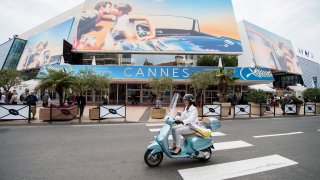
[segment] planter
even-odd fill
[[[229,115],[229,113],[231,109],[230,110],[231,106],[231,103],[215,103],[213,104],[217,104],[221,105],[221,116],[224,117],[228,117]]]
[[[91,108],[93,109],[89,109],[89,116],[90,120],[99,120],[99,116],[100,110],[99,108]]]
[[[316,103],[316,114],[320,114],[320,103]]]
[[[77,106],[72,106],[74,107],[51,108],[52,121],[53,120],[71,120],[75,118],[79,113],[79,110]],[[50,120],[50,108],[40,108],[39,113],[39,120]]]
[[[254,115],[260,116],[260,111],[262,115],[265,110],[266,106],[266,105],[265,103],[261,104],[261,106],[260,108],[260,104],[255,103],[251,102],[248,103],[251,105],[251,114]]]
[[[163,119],[165,117],[166,113],[166,109],[162,108],[152,108],[151,111],[151,118],[154,119]]]

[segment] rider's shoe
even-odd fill
[[[181,150],[181,148],[177,153],[175,152],[171,152],[172,155],[176,155],[180,154]]]

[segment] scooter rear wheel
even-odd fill
[[[158,152],[154,154],[151,154],[152,150],[148,150],[145,152],[144,159],[144,160],[147,165],[151,167],[155,167],[159,165],[162,162],[163,158],[163,154],[162,152]]]
[[[201,161],[207,161],[211,158],[212,152],[210,147],[208,148],[202,150],[200,150],[206,154],[204,157],[198,159]]]

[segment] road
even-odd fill
[[[109,179],[151,180],[170,179],[222,179],[227,178],[256,180],[257,179],[320,179],[320,140],[320,117],[310,117],[244,120],[234,120],[222,121],[222,127],[216,131],[214,138],[216,148],[210,161],[204,163],[197,160],[183,159],[170,159],[166,157],[158,168],[150,168],[144,163],[143,156],[147,146],[154,138],[161,125],[140,123],[134,124],[104,125],[56,125],[34,126],[0,126],[0,179],[33,179]]]

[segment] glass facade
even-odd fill
[[[2,69],[15,68],[16,68],[19,62],[20,58],[21,55],[24,49],[26,42],[25,40],[15,38],[12,43],[10,50],[7,55],[7,56],[2,67]]]
[[[3,66],[3,65],[5,62],[9,52],[14,41],[14,39],[12,39],[0,45],[0,70]]]

